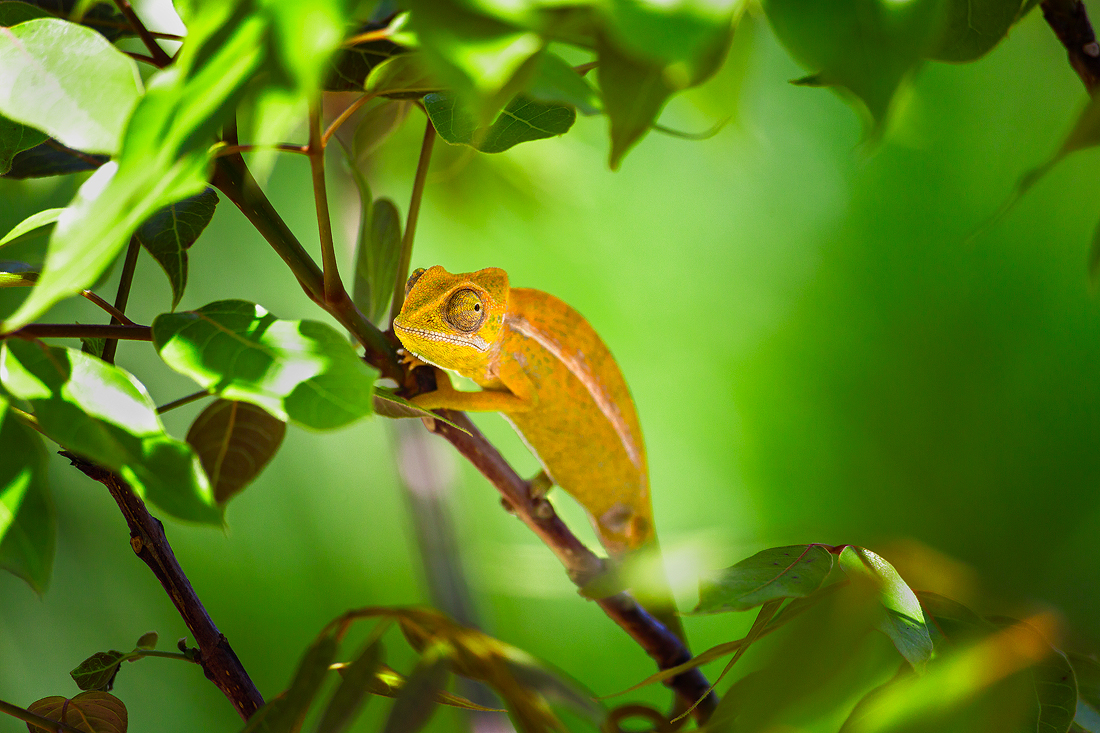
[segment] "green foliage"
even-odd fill
[[[776,599],[808,596],[819,589],[832,570],[835,558],[826,546],[819,545],[801,545],[765,550],[701,582],[699,603],[695,610],[698,614],[728,611],[744,611]]]
[[[218,196],[212,188],[206,188],[203,192],[169,205],[152,216],[140,226],[135,235],[142,245],[159,263],[168,277],[173,293],[172,308],[176,308],[187,284],[188,259],[187,252],[210,222],[218,202]]]
[[[196,452],[211,483],[216,501],[222,505],[242,490],[256,478],[278,450],[286,433],[286,423],[264,410],[249,403],[222,399],[211,403],[194,421],[187,435],[187,441]]]
[[[91,733],[126,733],[128,726],[128,714],[125,705],[117,698],[107,692],[91,691],[81,693],[70,699],[59,696],[46,697],[31,704],[27,709],[43,717],[70,725]],[[28,724],[31,733],[53,733],[36,726]]]
[[[41,437],[17,418],[6,399],[0,394],[0,477],[0,566],[22,578],[39,594],[44,593],[49,583],[56,543],[56,517],[46,478],[46,453]]]
[[[537,102],[524,96],[517,96],[501,112],[499,117],[487,128],[479,129],[474,118],[458,104],[456,98],[440,93],[432,93],[424,97],[424,107],[439,135],[448,143],[468,145],[486,153],[500,153],[522,142],[547,138],[566,133],[574,123],[576,115],[572,108],[559,104]]]

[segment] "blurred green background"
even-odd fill
[[[503,155],[474,157],[440,146],[427,192],[412,264],[460,271],[503,266],[515,284],[552,291],[586,315],[615,352],[635,396],[647,442],[658,527],[685,606],[691,606],[698,573],[731,564],[766,546],[807,542],[862,544],[892,560],[914,587],[938,590],[990,613],[1056,609],[1081,647],[1095,650],[1100,602],[1100,306],[1087,280],[1086,257],[1100,207],[1095,151],[1073,156],[1048,175],[1002,219],[973,240],[966,239],[1007,199],[1020,175],[1052,154],[1086,97],[1049,28],[1032,12],[992,54],[974,65],[927,65],[904,93],[882,143],[866,145],[859,117],[832,92],[790,86],[787,80],[803,75],[756,14],[743,21],[725,69],[706,85],[672,101],[661,122],[677,129],[700,130],[729,115],[734,122],[702,143],[650,133],[616,174],[606,170],[606,120],[583,117],[564,138],[522,145]],[[303,648],[328,620],[352,606],[424,603],[428,597],[395,467],[393,425],[380,417],[328,435],[294,429],[262,478],[229,506],[226,532],[167,522],[168,537],[206,607],[267,697],[284,687]],[[52,586],[41,600],[13,576],[0,575],[0,698],[18,703],[76,691],[67,671],[96,650],[129,648],[142,632],[158,630],[165,649],[187,632],[158,583],[128,547],[126,525],[106,491],[55,457],[51,468],[61,534]],[[500,507],[494,489],[438,441],[439,460],[456,471],[455,514],[465,567],[485,628],[608,695],[652,673],[651,661],[593,604],[580,599],[549,552]],[[191,251],[191,279],[181,309],[224,298],[253,299],[282,318],[323,318],[259,236],[224,199],[212,225]],[[194,667],[154,658],[122,669],[114,692],[129,705],[133,729],[235,731],[240,723],[225,699]],[[416,113],[384,148],[369,176],[377,194],[406,206],[423,122]],[[306,160],[286,155],[267,184],[272,200],[304,243],[317,242]],[[0,231],[47,205],[65,205],[76,181],[0,181]],[[162,403],[193,391],[193,385],[163,367],[147,345],[122,344],[118,357]],[[142,256],[131,316],[146,323],[171,304],[168,283],[151,258]],[[696,651],[741,635],[749,620],[726,615],[686,620]],[[332,155],[333,202],[349,259],[358,201]],[[503,420],[489,414],[477,421],[523,473],[537,466]],[[575,530],[591,541],[583,513],[559,492],[553,499]],[[66,303],[47,319],[101,320],[87,303]],[[168,429],[182,437],[198,405],[167,414]],[[396,641],[388,646],[390,663],[406,671],[411,658]],[[372,730],[383,706],[374,703],[360,730]],[[447,731],[457,719],[445,711],[433,726]],[[22,722],[0,717],[0,731],[22,730]]]

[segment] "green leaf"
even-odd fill
[[[0,26],[11,27],[23,22],[37,18],[54,17],[44,9],[28,3],[15,0],[6,0],[0,3]]]
[[[374,396],[374,412],[379,415],[390,418],[428,418],[440,421],[469,435],[469,431],[453,422],[433,412],[419,407],[410,401],[396,394],[394,390],[376,386]]]
[[[567,104],[577,108],[583,114],[592,115],[600,113],[600,102],[598,96],[587,79],[557,55],[549,52],[540,55],[534,77],[529,88],[524,93],[538,102]]]
[[[429,72],[421,55],[416,53],[408,53],[391,57],[383,61],[372,69],[364,85],[365,91],[375,95],[399,99],[418,98],[427,93],[441,90],[441,85]]]
[[[1021,13],[1021,0],[946,0],[943,4],[941,26],[926,57],[934,60],[952,62],[966,62],[975,60],[986,54],[1004,38]]]
[[[342,679],[324,711],[317,729],[317,733],[340,733],[347,729],[361,710],[366,701],[376,674],[382,663],[382,645],[376,640],[366,646],[356,659],[342,670]]]
[[[53,696],[40,699],[28,706],[28,710],[48,719],[61,722],[94,733],[126,733],[128,724],[128,714],[125,706],[120,700],[109,693],[98,691],[90,691],[81,693],[70,699],[60,696]],[[35,726],[27,725],[32,733],[54,733]]]
[[[1065,654],[1055,649],[1041,661],[1030,669],[1039,706],[1039,712],[1036,733],[1067,733],[1076,715],[1078,692],[1074,671]]]
[[[886,613],[886,617],[879,627],[892,641],[899,652],[918,672],[922,672],[931,656],[933,647],[922,609],[916,596],[893,567],[877,554],[863,548],[846,546],[840,556],[839,563],[847,574],[869,578],[880,590],[880,601]]]
[[[158,632],[152,631],[144,634],[139,638],[135,645],[135,648],[141,650],[154,650],[157,644],[159,637]]]
[[[744,611],[776,599],[808,596],[818,589],[833,568],[834,556],[822,545],[797,545],[774,548],[762,551],[700,582],[700,601],[694,613],[713,613],[725,611]]]
[[[522,142],[547,138],[563,134],[571,128],[576,118],[576,113],[572,108],[564,105],[538,102],[521,94],[514,98],[487,129],[478,129],[474,119],[457,101],[456,97],[443,93],[433,93],[425,96],[423,101],[425,109],[440,136],[448,143],[468,145],[485,153],[500,153]]]
[[[11,170],[14,157],[19,152],[32,148],[42,143],[48,136],[41,132],[3,117],[0,117],[0,175],[6,174]]]
[[[312,642],[299,664],[294,677],[281,702],[266,718],[266,730],[275,733],[298,731],[307,712],[318,692],[331,664],[334,660],[338,644],[336,638],[329,633]]]
[[[993,625],[962,604],[934,593],[922,591],[916,594],[927,617],[932,623],[931,631],[938,632],[935,640],[938,645],[940,636],[952,645],[960,645],[972,643],[983,637],[993,630]]]
[[[120,150],[123,130],[141,95],[141,85],[136,63],[94,30],[56,18],[40,18],[23,22],[0,35],[0,113],[12,120],[46,132],[69,146],[94,153],[115,154]]]
[[[97,652],[84,661],[69,673],[80,690],[111,690],[121,664],[127,658],[129,654],[114,650],[103,652]]]
[[[286,423],[260,408],[248,403],[228,400],[216,400],[204,409],[192,424],[186,440],[195,450],[209,478],[217,502],[223,505],[255,479],[275,454],[280,446],[286,431]]]
[[[373,323],[380,324],[388,317],[388,307],[391,299],[401,250],[402,238],[400,215],[395,204],[390,199],[379,199],[363,214],[360,227],[353,290],[353,301]],[[371,193],[360,186],[361,199]],[[364,201],[364,206],[370,206],[369,198]],[[357,181],[363,178],[356,174]]]
[[[69,148],[51,139],[41,144],[18,153],[12,158],[10,170],[3,177],[11,179],[23,179],[56,176],[96,169],[108,160],[107,156],[83,153]]]
[[[359,167],[369,163],[371,154],[389,135],[397,130],[406,118],[413,105],[410,101],[388,100],[369,109],[363,114],[354,131],[352,142],[352,151],[349,166],[358,181],[366,182],[358,171]]]
[[[324,86],[325,91],[362,91],[366,80],[373,69],[387,59],[402,52],[402,48],[393,42],[386,40],[379,40],[360,44],[340,50],[330,63]],[[376,29],[369,26],[364,30]]]
[[[0,378],[4,387],[11,395],[29,401],[43,433],[67,449],[117,473],[138,493],[180,519],[219,524],[222,519],[201,466],[188,445],[167,435],[157,416],[154,405],[144,387],[130,373],[74,349],[46,347],[39,343],[8,339],[0,352]]]
[[[889,0],[763,0],[763,6],[775,34],[797,60],[817,73],[823,81],[850,91],[863,102],[876,124],[880,125],[900,84],[919,64],[939,26],[940,0],[911,0],[904,2]]]
[[[0,396],[0,517],[0,566],[23,579],[41,596],[50,581],[56,542],[56,517],[46,478],[47,462],[46,452],[41,437],[31,429],[22,424],[9,408],[7,400]]]
[[[58,208],[44,210],[33,214],[18,224],[6,235],[0,241],[0,246],[16,243],[33,237],[47,234],[51,232],[64,209]]]
[[[138,240],[163,268],[170,282],[173,294],[172,309],[177,306],[186,286],[188,270],[188,251],[212,219],[219,198],[213,188],[207,187],[200,193],[169,205],[156,213],[143,223],[136,233]]]
[[[438,703],[437,696],[444,688],[450,675],[450,663],[445,644],[439,643],[426,648],[420,661],[409,676],[397,697],[386,721],[383,733],[414,733],[425,726],[435,711]]]
[[[595,727],[599,727],[607,717],[607,711],[592,692],[560,670],[554,668],[533,656],[513,647],[505,647],[506,651],[507,667],[524,693],[535,692],[548,701],[565,707],[592,723]]]
[[[661,66],[636,60],[625,55],[612,45],[601,40],[598,46],[599,64],[597,70],[605,109],[610,121],[611,150],[609,164],[612,169],[617,169],[624,155],[650,128],[669,97],[676,90],[666,81]]]
[[[0,288],[13,287],[28,287],[33,285],[37,282],[38,274],[28,265],[24,263],[6,262],[0,262]]]
[[[242,400],[260,406],[276,417],[316,429],[328,429],[343,426],[371,412],[373,385],[377,372],[364,363],[344,337],[327,325],[312,321],[284,321],[276,318],[261,307],[244,301],[230,300],[212,303],[198,310],[158,316],[153,323],[153,341],[166,364],[197,381],[201,386],[230,399]]]
[[[1081,654],[1070,652],[1067,657],[1074,671],[1078,687],[1078,694],[1081,699],[1095,710],[1100,712],[1100,662],[1093,658]]]

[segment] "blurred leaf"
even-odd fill
[[[318,733],[341,733],[350,725],[362,709],[382,660],[382,645],[376,640],[366,646],[356,659],[341,670],[342,679],[324,711],[317,729]]]
[[[863,101],[876,124],[881,124],[896,90],[907,75],[917,67],[939,23],[940,0],[911,0],[901,3],[890,0],[764,0],[763,6],[776,35],[796,59],[816,72],[823,82],[848,89]]]
[[[363,177],[357,173],[360,166],[369,161],[369,157],[380,144],[403,123],[412,107],[412,102],[398,100],[388,100],[367,110],[361,118],[354,131],[351,160],[349,166],[358,179]]]
[[[395,699],[406,683],[405,677],[391,668],[383,664],[379,667],[373,679],[369,684],[369,692],[376,695]],[[436,703],[461,709],[484,712],[507,712],[501,709],[484,707],[462,697],[440,690],[436,696]]]
[[[154,631],[143,634],[135,645],[135,649],[146,650],[154,650],[157,644],[159,637],[158,633]]]
[[[89,733],[127,733],[128,717],[125,705],[117,698],[107,692],[91,691],[81,693],[70,699],[60,696],[53,696],[40,699],[28,706],[28,710],[43,717],[73,726]],[[55,733],[29,724],[28,729],[33,733]]]
[[[1086,703],[1095,710],[1100,712],[1100,662],[1090,657],[1071,652],[1066,655],[1074,671],[1080,699]]]
[[[22,179],[54,176],[93,170],[109,160],[108,156],[92,155],[73,150],[50,138],[46,142],[16,154],[11,161],[11,169],[2,176],[11,179]]]
[[[12,266],[13,263],[7,262],[0,262],[0,288],[15,287],[28,287],[34,285],[37,281],[38,277],[37,273],[29,269],[12,272],[8,271]]]
[[[426,68],[422,58],[417,52],[393,56],[383,61],[372,69],[364,85],[365,91],[378,96],[384,96],[397,99],[418,98],[429,92],[441,90],[441,84],[434,80]]]
[[[48,135],[0,116],[0,175],[6,174],[11,170],[13,158],[17,153],[34,147],[42,143]]]
[[[12,120],[46,132],[69,146],[95,153],[114,154],[118,152],[126,123],[141,95],[141,85],[135,62],[93,30],[57,18],[39,18],[19,24],[0,35],[0,113]]]
[[[383,733],[414,733],[424,727],[430,719],[437,706],[437,696],[444,688],[450,675],[450,664],[445,645],[440,644],[425,649],[420,661],[408,677],[405,684],[396,698],[386,722]]]
[[[926,615],[931,621],[934,629],[953,645],[971,643],[993,631],[994,626],[960,603],[931,592],[917,592],[917,596]]]
[[[279,713],[285,702],[285,692],[269,699],[266,703],[249,718],[241,733],[278,733],[286,728],[276,728],[271,724],[283,725],[278,720]]]
[[[513,647],[507,651],[507,664],[512,675],[522,688],[535,692],[547,701],[563,705],[595,726],[599,727],[607,716],[607,712],[603,705],[599,703],[594,695],[580,683],[542,661]],[[543,718],[538,722],[549,725],[549,720]]]
[[[933,651],[931,639],[924,619],[924,615],[916,596],[893,567],[878,555],[868,550],[849,545],[841,552],[839,564],[849,576],[860,575],[870,578],[881,591],[880,599],[887,616],[879,627],[893,642],[898,651],[918,672],[922,672]]]
[[[945,0],[942,10],[943,16],[940,29],[933,40],[931,48],[927,55],[931,59],[950,62],[966,62],[975,60],[986,54],[1002,40],[1021,14],[1021,0]]]
[[[306,651],[296,670],[295,675],[280,704],[265,717],[265,730],[275,733],[298,731],[309,708],[318,693],[330,666],[334,660],[338,644],[334,636],[327,633],[314,641]]]
[[[20,242],[35,236],[40,236],[48,234],[52,231],[59,217],[64,210],[60,208],[53,208],[44,210],[31,215],[16,226],[0,240],[0,246]]]
[[[187,251],[201,234],[212,218],[219,199],[213,188],[207,187],[200,193],[169,205],[154,214],[139,227],[136,233],[138,240],[162,267],[169,279],[173,293],[172,310],[177,306],[186,286],[188,270],[188,260]]]
[[[1040,733],[1066,733],[1073,722],[1076,712],[1078,693],[1074,671],[1064,653],[1053,649],[1053,653],[1031,668],[1036,695],[1039,705],[1039,712],[1036,730]]]
[[[713,613],[725,611],[745,611],[774,599],[808,596],[818,589],[833,568],[833,555],[823,545],[797,545],[764,550],[700,582],[700,600],[694,613]]]
[[[51,575],[56,543],[56,515],[46,481],[47,459],[45,447],[40,436],[22,423],[10,410],[6,399],[0,395],[0,475],[0,566],[26,581],[39,596],[46,591]]]
[[[101,359],[106,345],[106,338],[87,338],[81,337],[82,347],[81,352],[92,355]]]
[[[371,413],[373,385],[377,372],[362,361],[347,340],[331,327],[314,321],[281,321],[259,306],[238,299],[214,302],[197,310],[157,316],[153,324],[153,342],[167,365],[195,380],[201,386],[228,399],[235,399],[258,405],[280,419],[289,420],[314,429],[329,429],[342,426]]]
[[[553,53],[546,52],[540,55],[534,77],[525,94],[536,101],[546,103],[557,103],[570,105],[587,115],[599,114],[601,107],[598,95],[584,76],[575,70],[559,56]]]
[[[280,446],[286,431],[286,423],[260,408],[246,402],[219,399],[208,405],[192,424],[186,439],[196,452],[209,478],[217,503],[224,504],[255,479],[275,454]]]
[[[50,13],[44,9],[28,3],[15,0],[4,0],[0,5],[0,26],[7,27],[14,26],[25,21],[37,18],[52,17]]]
[[[172,515],[184,519],[220,525],[221,517],[201,465],[187,444],[167,436],[145,387],[126,371],[73,349],[44,346],[40,343],[8,339],[0,352],[0,378],[4,387],[11,395],[29,401],[43,433],[69,450],[117,473],[138,493]]]
[[[1093,287],[1096,288],[1100,283],[1100,223],[1099,221],[1094,230],[1088,258],[1088,270],[1090,279]]]
[[[365,207],[361,218],[353,288],[353,301],[372,322],[381,325],[388,315],[388,306],[391,299],[401,251],[402,237],[400,215],[395,204],[390,199],[379,199],[371,206],[369,198],[370,192],[365,186],[365,179],[356,171],[355,180],[364,182],[360,187],[360,195]]]
[[[502,152],[520,143],[564,134],[571,128],[576,118],[576,112],[566,105],[537,102],[528,97],[521,95],[514,98],[487,129],[478,130],[474,118],[458,104],[456,98],[444,93],[433,93],[425,96],[423,101],[425,109],[440,136],[448,143],[468,145],[485,153],[497,153]]]
[[[612,170],[617,169],[624,155],[650,128],[669,97],[675,90],[666,80],[661,67],[652,63],[639,61],[625,55],[612,45],[601,40],[598,46],[599,64],[597,70],[605,109],[610,121],[611,150],[609,163]]]
[[[388,40],[379,40],[360,44],[340,50],[330,62],[328,69],[329,74],[323,85],[326,91],[362,91],[366,80],[372,70],[385,60],[403,52],[402,47]],[[368,26],[364,30],[377,30]]]
[[[122,662],[127,658],[129,654],[114,650],[103,652],[97,652],[73,669],[70,674],[74,681],[81,690],[110,690]]]

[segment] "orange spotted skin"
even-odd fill
[[[395,332],[408,351],[423,361],[458,372],[482,386],[481,392],[456,392],[441,372],[438,391],[417,396],[414,401],[422,407],[501,412],[516,428],[556,484],[573,496],[588,512],[602,544],[615,557],[654,541],[645,449],[635,408],[619,367],[598,334],[579,313],[554,296],[534,289],[509,288],[506,274],[495,267],[473,273],[451,274],[439,266],[413,274],[402,311],[394,323]]]

